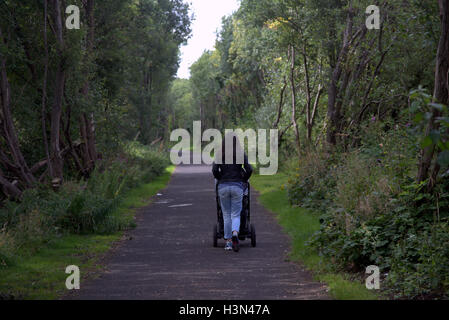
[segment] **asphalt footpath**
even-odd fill
[[[274,214],[263,208],[257,201],[257,194],[253,189],[251,206],[252,222],[256,226],[257,246],[253,248],[249,240],[241,241],[240,252],[224,251],[224,240],[219,240],[218,249],[212,246],[212,231],[216,220],[215,187],[210,165],[180,165],[176,169],[167,187],[158,194],[150,205],[140,210],[136,218],[137,227],[127,233],[125,237],[105,259],[105,270],[92,279],[81,282],[81,289],[69,293],[64,299],[79,299],[96,300],[100,299],[167,300],[185,299],[190,300],[229,300],[328,299],[325,286],[313,280],[310,274],[300,264],[288,261],[288,254],[290,241],[276,221]]]

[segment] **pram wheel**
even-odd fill
[[[218,246],[217,241],[218,243],[218,238],[217,234],[218,232],[217,225],[214,225],[213,230],[213,247],[217,247]]]
[[[256,233],[255,228],[253,224],[251,224],[251,243],[252,247],[256,247]]]

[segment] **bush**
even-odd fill
[[[140,181],[149,181],[155,177],[161,174],[164,170],[169,164],[169,158],[167,154],[156,150],[152,148],[144,146],[139,143],[135,141],[128,144],[125,148],[125,150],[135,167],[139,172],[132,176],[135,178],[139,178],[141,180],[134,180],[134,185],[142,182]]]
[[[394,183],[392,178],[386,174],[384,169],[376,160],[370,159],[366,159],[357,152],[346,155],[346,160],[336,174],[337,184],[333,204],[336,221],[343,221],[346,232],[349,233],[355,226],[376,216],[387,212],[391,209],[389,205],[391,198],[398,190]]]
[[[304,155],[296,165],[296,168],[290,171],[295,173],[288,179],[287,189],[289,201],[293,205],[300,205],[318,209],[325,208],[330,204],[327,200],[332,198],[336,185],[336,178],[335,173],[339,159],[334,155],[324,152],[311,152]]]
[[[410,235],[404,239],[395,247],[393,252],[391,269],[387,278],[390,291],[398,297],[424,298],[428,298],[444,296],[449,297],[449,223],[440,223],[442,224],[429,225],[422,231],[415,235]]]
[[[19,249],[23,252],[33,252],[50,240],[57,234],[72,233],[80,234],[99,233],[112,233],[129,227],[129,219],[116,213],[116,208],[125,193],[131,189],[143,183],[147,183],[157,176],[161,174],[168,164],[168,157],[162,153],[136,143],[131,143],[125,147],[123,152],[114,160],[100,164],[87,181],[66,181],[59,191],[55,192],[46,187],[31,189],[24,192],[22,201],[18,203],[8,200],[0,210],[0,265],[12,264],[14,253]]]
[[[0,268],[11,265],[14,263],[14,239],[7,232],[5,228],[0,229]]]
[[[296,168],[290,168],[291,175],[287,187],[288,194],[291,204],[311,207],[322,212],[320,230],[312,236],[308,244],[329,260],[334,269],[363,273],[368,265],[378,265],[386,277],[384,282],[387,292],[397,297],[420,298],[449,295],[449,242],[448,229],[449,219],[449,183],[446,178],[431,195],[422,192],[427,182],[415,184],[419,140],[410,124],[372,121],[363,125],[358,148],[344,152],[312,152],[304,155]]]
[[[361,219],[353,220],[353,225],[349,232],[332,211],[328,212],[324,215],[321,229],[312,238],[309,244],[320,252],[324,256],[330,257],[339,268],[354,271],[362,271],[367,265],[378,265],[383,272],[387,273],[386,282],[389,292],[399,297],[416,298],[436,294],[448,294],[449,284],[448,279],[449,253],[447,249],[449,244],[448,232],[449,199],[448,186],[441,186],[440,190],[436,191],[438,198],[433,194],[423,194],[422,189],[426,183],[418,184],[410,183],[402,187],[403,193],[395,196],[388,201],[390,210],[381,212],[366,220]],[[442,214],[435,214],[436,210]]]

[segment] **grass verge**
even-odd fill
[[[46,247],[31,255],[19,256],[15,265],[5,268],[0,267],[0,299],[56,299],[66,293],[65,282],[68,275],[64,273],[66,266],[77,265],[81,272],[81,284],[91,273],[102,269],[100,261],[103,256],[113,245],[117,241],[121,239],[123,232],[119,232],[109,235],[67,235],[51,240]],[[141,185],[131,190],[126,194],[113,214],[125,215],[131,223],[135,214],[135,210],[149,204],[151,197],[166,186],[174,170],[174,166],[169,166],[164,173],[149,183]]]
[[[264,207],[275,213],[278,221],[290,237],[292,241],[291,247],[290,260],[303,263],[308,269],[312,271],[316,280],[328,284],[330,297],[340,300],[377,300],[381,297],[369,290],[360,282],[350,280],[349,274],[329,272],[327,267],[331,262],[325,261],[315,252],[307,247],[306,243],[315,231],[319,229],[320,225],[318,216],[303,208],[290,206],[287,196],[287,191],[282,189],[289,177],[284,173],[279,173],[274,176],[266,176],[254,175],[251,181],[252,186],[260,193],[259,200]]]

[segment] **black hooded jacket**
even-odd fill
[[[217,179],[219,183],[228,182],[242,182],[247,183],[253,172],[252,166],[249,163],[246,154],[244,156],[244,164],[228,164],[213,164],[212,172],[216,180]]]

